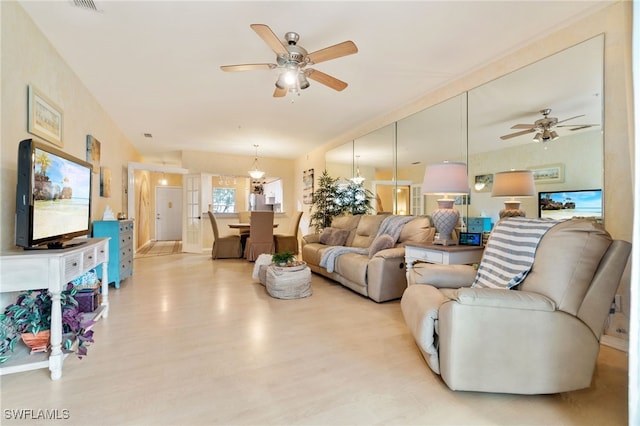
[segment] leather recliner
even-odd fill
[[[428,364],[452,390],[478,391],[523,394],[548,394],[590,387],[599,349],[599,342],[610,307],[629,257],[631,246],[628,242],[612,239],[601,225],[585,220],[574,219],[555,225],[540,240],[531,270],[517,289],[469,288],[475,275],[472,266],[417,264],[411,272],[409,286],[401,299],[401,308],[408,327]]]

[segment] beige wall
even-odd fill
[[[81,159],[86,159],[86,136],[92,135],[101,142],[101,166],[110,168],[112,176],[112,194],[110,198],[101,197],[99,191],[99,174],[93,174],[93,194],[92,215],[94,220],[101,218],[107,205],[115,212],[126,211],[124,188],[126,184],[126,168],[128,161],[140,161],[140,156],[111,119],[16,2],[1,1],[0,5],[1,15],[2,70],[1,83],[1,128],[0,132],[1,156],[0,188],[5,205],[0,211],[0,237],[2,250],[14,249],[14,199],[17,172],[16,165],[18,143],[24,139],[35,137],[27,132],[27,88],[30,83],[63,109],[64,116],[63,127],[63,151]]]

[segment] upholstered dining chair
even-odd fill
[[[249,237],[246,241],[244,256],[247,260],[254,261],[258,258],[259,255],[265,253],[269,254],[274,252],[274,242],[273,231],[274,215],[273,211],[254,211],[251,213],[250,226],[250,232]]]
[[[295,253],[293,254],[298,254],[299,250],[298,235],[298,231],[301,218],[303,213],[302,211],[298,211],[292,218],[288,232],[289,233],[283,234],[274,234],[275,247],[275,251],[278,253],[289,251]]]
[[[238,235],[220,236],[219,230],[217,224],[214,214],[210,210],[208,213],[210,219],[214,237],[214,240],[212,250],[212,259],[235,258],[242,258],[242,249],[240,236]]]

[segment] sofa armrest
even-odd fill
[[[453,288],[470,287],[474,280],[477,272],[473,266],[467,265],[446,265],[426,263],[418,263],[413,265],[412,269],[408,275],[408,285],[421,284],[431,285],[438,288]]]
[[[464,305],[473,305],[478,306],[528,310],[547,311],[551,312],[556,310],[556,304],[550,299],[540,294],[530,292],[514,290],[486,288],[460,288],[456,293],[456,301]]]
[[[393,247],[395,248],[384,249],[377,252],[373,257],[373,258],[378,257],[387,259],[392,258],[404,258],[405,252],[405,251],[403,247]]]
[[[312,234],[309,234],[302,236],[302,243],[305,244],[314,243],[318,243],[320,239],[320,234],[316,233]]]

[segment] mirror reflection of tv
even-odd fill
[[[540,218],[562,219],[581,218],[596,218],[600,223],[602,220],[603,202],[602,189],[592,189],[590,190],[547,191],[538,193],[538,209]]]
[[[16,207],[16,246],[28,249],[48,248],[53,249],[60,249],[71,246],[67,241],[77,237],[89,235],[91,222],[91,204],[92,170],[91,164],[67,154],[46,144],[30,139],[21,141],[18,149]],[[81,244],[82,240],[73,244]]]

